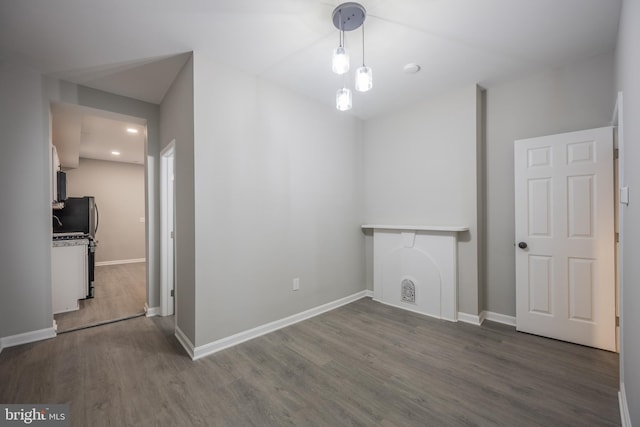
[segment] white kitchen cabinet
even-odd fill
[[[77,310],[79,309],[78,300],[86,297],[88,276],[87,271],[88,240],[82,239],[69,241],[55,242],[52,248],[52,288],[53,310],[53,314]]]

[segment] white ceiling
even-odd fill
[[[159,102],[186,58],[171,56],[190,51],[203,52],[225,65],[254,74],[331,106],[343,79],[330,71],[330,55],[339,38],[331,20],[331,11],[341,2],[333,0],[158,0],[151,1],[131,0],[0,0],[0,50],[19,55],[46,74],[155,103]],[[367,64],[374,69],[374,87],[371,92],[354,95],[354,108],[351,113],[365,119],[391,111],[409,103],[461,85],[476,83],[488,86],[512,76],[610,51],[615,47],[621,0],[361,0],[369,13],[365,23]],[[351,48],[352,69],[361,62],[360,31],[346,34],[346,45]],[[401,68],[410,61],[424,67],[417,75],[404,75]]]
[[[52,139],[60,157],[61,165],[64,169],[77,168],[79,164],[79,158],[83,158],[140,164],[144,164],[144,160],[146,133],[146,124],[144,119],[68,104],[57,103],[51,105],[52,121]],[[129,133],[126,129],[134,129],[139,131],[135,134]],[[120,152],[116,156],[113,151]]]
[[[190,57],[190,52],[166,57],[144,59],[117,64],[113,64],[85,69],[72,72],[52,73],[52,76],[61,78],[72,82],[104,91],[156,104],[160,104],[166,92],[182,67]]]

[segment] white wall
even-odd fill
[[[624,218],[624,225],[621,230],[623,250],[623,259],[621,307],[621,388],[625,393],[632,425],[640,425],[640,345],[640,291],[640,265],[637,260],[640,249],[640,170],[638,166],[640,162],[640,58],[638,51],[638,40],[640,40],[640,1],[623,0],[616,58],[618,88],[623,92],[623,137],[624,148],[621,154],[624,164],[624,174],[622,185],[630,186],[630,202],[628,207],[621,207]]]
[[[199,346],[216,340],[364,290],[364,242],[360,227],[363,218],[361,124],[359,120],[299,96],[244,73],[218,66],[213,58],[194,52],[195,142],[196,334],[195,345]],[[300,291],[292,291],[293,277],[300,277]]]
[[[99,243],[96,252],[96,262],[105,262],[122,260],[145,259],[145,223],[139,220],[145,216],[144,166],[136,164],[80,158],[78,169],[67,169],[67,196],[72,197],[94,196],[99,212],[99,227],[96,236]]]
[[[514,247],[515,231],[513,140],[610,125],[615,100],[614,79],[614,62],[611,53],[496,85],[486,88],[486,251],[485,307],[488,311],[515,316],[515,251]]]
[[[470,226],[470,232],[460,233],[458,248],[458,300],[459,311],[479,315],[478,252],[478,187],[477,183],[478,131],[478,99],[480,95],[475,84],[424,101],[391,115],[368,120],[364,127],[364,164],[365,222],[372,224],[459,225]],[[369,270],[373,266],[369,257],[367,264]],[[371,246],[371,237],[367,238],[367,247]]]
[[[160,132],[161,150],[165,148],[171,141],[175,139],[174,165],[175,205],[175,263],[177,319],[178,328],[193,342],[195,342],[195,256],[194,171],[194,146],[193,131],[194,127],[193,68],[193,59],[190,58],[175,79],[160,105]]]
[[[0,119],[1,139],[0,172],[2,211],[0,222],[0,234],[2,241],[0,264],[0,338],[52,327],[51,270],[50,154],[48,132],[49,122],[48,103],[44,102],[43,92],[45,87],[39,72],[10,59],[0,58]]]

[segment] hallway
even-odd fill
[[[95,270],[95,298],[79,300],[80,310],[57,314],[53,317],[57,324],[57,332],[60,333],[88,327],[107,322],[144,314],[144,306],[146,299],[146,263],[134,263],[103,266],[97,266]]]

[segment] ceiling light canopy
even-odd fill
[[[346,2],[336,7],[332,14],[332,18],[334,26],[341,31],[353,31],[361,26],[366,18],[366,11],[364,7],[358,3],[354,2]]]
[[[344,31],[352,31],[362,27],[362,45],[363,59],[362,66],[356,70],[355,79],[355,90],[362,92],[366,92],[372,88],[372,68],[365,65],[364,56],[365,49],[364,42],[364,22],[366,18],[366,11],[364,7],[358,3],[352,2],[348,2],[340,5],[335,8],[332,14],[333,25],[339,30],[339,46],[333,51],[332,62],[332,68],[333,72],[340,75],[345,75],[350,69],[348,50],[344,46]],[[343,111],[350,110],[352,106],[352,97],[351,90],[346,88],[346,84],[336,92],[336,106],[338,110]]]

